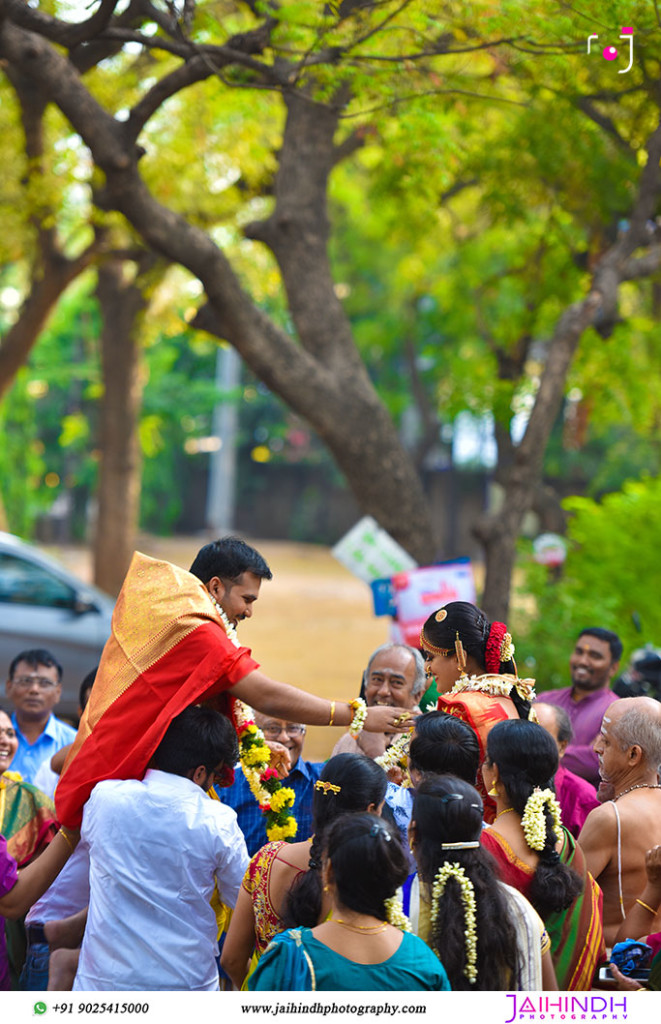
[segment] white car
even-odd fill
[[[80,682],[98,663],[105,643],[110,633],[114,599],[98,589],[81,581],[55,560],[14,536],[0,531],[0,674],[7,678],[10,664],[16,655],[28,649],[44,648],[50,652],[63,667],[62,698],[55,710],[55,714],[76,718]]]

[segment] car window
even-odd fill
[[[0,602],[13,604],[36,605],[44,607],[74,608],[76,596],[74,590],[47,570],[21,558],[5,553],[0,553]]]

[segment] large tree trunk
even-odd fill
[[[298,140],[310,167],[295,164],[303,157],[291,132],[280,155],[288,170],[279,174],[276,219],[269,242],[281,261],[300,343],[278,328],[256,305],[242,287],[227,258],[207,234],[153,199],[138,171],[139,150],[132,135],[132,122],[122,125],[94,101],[71,64],[45,40],[7,23],[0,30],[0,50],[20,67],[26,67],[57,104],[90,149],[107,182],[97,200],[108,209],[120,210],[153,250],[188,268],[203,283],[209,305],[196,324],[229,341],[261,380],[314,428],[334,455],[363,511],[372,515],[421,563],[429,562],[436,553],[428,505],[419,476],[367,374],[355,348],[342,307],[334,295],[326,254],[325,196],[322,210],[310,219],[311,196],[319,194],[337,155],[332,142],[338,114],[304,100],[290,102],[287,118],[305,122],[314,142]],[[303,285],[296,287],[294,261],[288,262],[282,248],[287,238],[305,258],[321,259],[320,268],[297,264]],[[296,189],[303,204],[300,213],[296,208]],[[290,171],[295,176],[294,187],[286,181]]]
[[[358,356],[343,310],[333,291],[327,252],[326,185],[333,163],[347,148],[334,145],[339,111],[320,106],[301,95],[284,59],[276,62],[259,84],[282,89],[287,105],[287,120],[276,184],[275,211],[267,221],[252,226],[251,233],[271,247],[279,263],[297,336],[294,340],[263,313],[244,290],[226,257],[208,234],[153,199],[139,173],[137,140],[144,125],[165,99],[235,60],[255,70],[247,56],[261,45],[256,33],[238,36],[212,56],[185,52],[186,61],[145,95],[122,123],[101,107],[83,85],[74,65],[40,33],[44,32],[60,43],[71,28],[44,29],[28,6],[4,0],[15,20],[0,22],[0,56],[23,71],[54,101],[87,145],[106,182],[96,201],[103,207],[121,212],[155,251],[188,268],[203,284],[208,300],[196,323],[230,342],[259,378],[307,421],[327,443],[365,512],[369,512],[420,561],[427,562],[436,553],[427,505],[417,473]],[[652,273],[659,267],[661,246],[635,261],[632,257],[636,247],[651,247],[648,227],[658,192],[659,131],[650,139],[649,158],[628,230],[599,263],[590,295],[564,312],[549,348],[548,360],[527,430],[505,474],[506,497],[502,510],[479,525],[487,556],[486,608],[492,616],[506,616],[516,537],[539,483],[545,447],[562,395],[567,370],[581,334],[599,312],[608,320],[622,279]],[[36,32],[27,32],[17,25],[30,24]]]
[[[140,332],[143,314],[148,302],[139,280],[128,276],[129,264],[124,260],[112,258],[99,267],[96,293],[102,314],[101,353],[104,393],[101,405],[100,438],[101,457],[98,493],[98,510],[93,549],[94,582],[111,595],[119,592],[134,549],[139,515],[141,462],[138,435],[138,423],[143,391]]]

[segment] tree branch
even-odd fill
[[[661,244],[657,244],[651,248],[647,254],[641,257],[625,261],[622,267],[620,276],[622,281],[633,280],[647,277],[655,273],[661,266]]]
[[[250,68],[260,74],[265,82],[273,81],[275,77],[273,70],[268,65],[252,60],[249,54],[262,51],[268,43],[270,27],[266,23],[252,33],[244,33],[231,39],[228,45],[198,47],[191,44],[187,46],[186,63],[160,79],[134,106],[126,123],[127,139],[135,141],[146,123],[167,99],[189,86],[219,73],[220,68],[235,64]],[[239,46],[246,46],[245,53]]]
[[[98,10],[88,20],[76,24],[64,22],[26,4],[18,0],[5,0],[5,6],[15,24],[35,32],[66,48],[70,49],[93,38],[107,26],[118,4],[118,0],[101,0]]]
[[[574,97],[574,105],[585,114],[607,134],[614,139],[619,148],[630,155],[634,153],[634,151],[630,144],[621,136],[611,118],[599,112],[590,101],[590,98],[585,96]]]

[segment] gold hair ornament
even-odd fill
[[[447,616],[447,611],[444,607],[435,613],[435,621],[439,622],[439,623],[443,621]]]
[[[455,642],[455,650],[457,658],[459,670],[460,670],[460,678],[464,678],[466,675],[466,668],[467,660],[465,651],[462,643],[459,637],[459,633],[457,631]]]
[[[421,648],[429,653],[446,657],[451,656],[454,652],[453,648],[448,649],[435,646],[426,638],[423,627],[420,632],[419,643]]]
[[[503,637],[500,648],[500,661],[504,664],[512,660],[515,650],[515,646],[512,641],[512,637],[510,633],[506,632]]]
[[[314,785],[315,790],[323,791],[325,797],[329,792],[336,793],[341,793],[341,786],[333,784],[327,781],[317,780]]]

